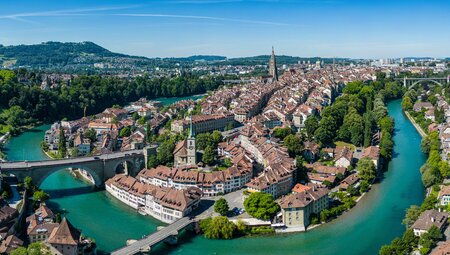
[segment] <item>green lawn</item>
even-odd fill
[[[8,125],[4,125],[0,124],[0,133],[1,135],[6,133],[9,132],[11,127]]]
[[[354,151],[355,151],[356,147],[355,145],[348,143],[340,141],[338,141],[334,143],[336,146],[344,146],[349,147]]]

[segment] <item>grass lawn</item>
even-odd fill
[[[11,127],[8,125],[4,125],[0,124],[0,134],[4,134],[8,132],[9,132]]]
[[[338,141],[334,143],[336,146],[343,146],[350,147],[354,152],[356,148],[356,146],[354,145],[349,143],[341,142],[343,141]]]

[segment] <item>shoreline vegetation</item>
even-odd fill
[[[426,132],[423,130],[409,113],[410,112],[404,111],[403,112],[407,117],[410,121],[421,136],[423,138],[427,136]]]
[[[450,176],[450,166],[446,160],[442,158],[441,145],[438,124],[446,124],[444,110],[438,105],[445,104],[448,99],[448,87],[441,88],[437,86],[428,90],[420,88],[407,90],[402,99],[402,109],[408,119],[414,126],[418,133],[422,136],[421,151],[428,155],[427,160],[421,167],[420,171],[423,185],[426,189],[425,198],[421,205],[411,205],[406,211],[405,217],[402,222],[406,226],[405,231],[401,237],[397,237],[389,244],[382,246],[379,252],[380,255],[403,254],[417,253],[422,254],[428,254],[437,246],[439,241],[445,239],[441,230],[434,225],[424,233],[417,237],[412,228],[413,225],[425,211],[434,210],[444,211],[448,212],[450,207],[439,204],[438,194],[443,187]],[[433,117],[425,117],[425,112],[431,108],[425,109],[423,105],[427,107],[431,106],[434,110]]]

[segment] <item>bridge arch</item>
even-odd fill
[[[112,170],[113,170],[115,174],[119,174],[123,173],[125,174],[134,176],[137,175],[137,171],[141,168],[141,166],[138,158],[123,158],[115,163],[113,166]],[[123,172],[120,171],[122,165],[123,167],[124,163],[128,163],[127,164],[128,169],[123,169]]]
[[[433,83],[438,85],[442,87],[443,85],[443,84],[434,79],[430,79],[432,78],[428,79],[424,79],[418,80],[412,83],[408,88],[409,89],[413,88],[415,86],[420,83],[425,82],[433,82]]]
[[[64,166],[56,166],[46,171],[45,172],[45,173],[35,180],[33,178],[33,180],[38,188],[44,182],[46,178],[55,173],[59,171],[66,170],[70,168],[75,169],[81,169],[86,171],[91,175],[94,180],[94,185],[97,187],[102,187],[103,185],[103,181],[98,174],[98,173],[90,168],[83,165],[74,165],[70,167]]]

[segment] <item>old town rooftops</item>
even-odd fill
[[[52,233],[48,239],[48,243],[52,244],[53,245],[78,245],[80,240],[81,232],[77,229],[65,218],[64,218],[61,223],[57,229],[52,231]]]
[[[311,203],[312,202],[318,200],[323,197],[327,195],[329,191],[327,188],[316,185],[313,185],[308,189],[298,193],[290,194],[286,196],[281,199],[280,204],[281,208],[285,209],[290,208],[298,208],[305,207]]]
[[[422,213],[412,226],[413,229],[417,229],[427,231],[434,225],[440,229],[446,224],[448,216],[448,213],[444,212],[440,212],[436,210],[432,209],[422,212]]]

